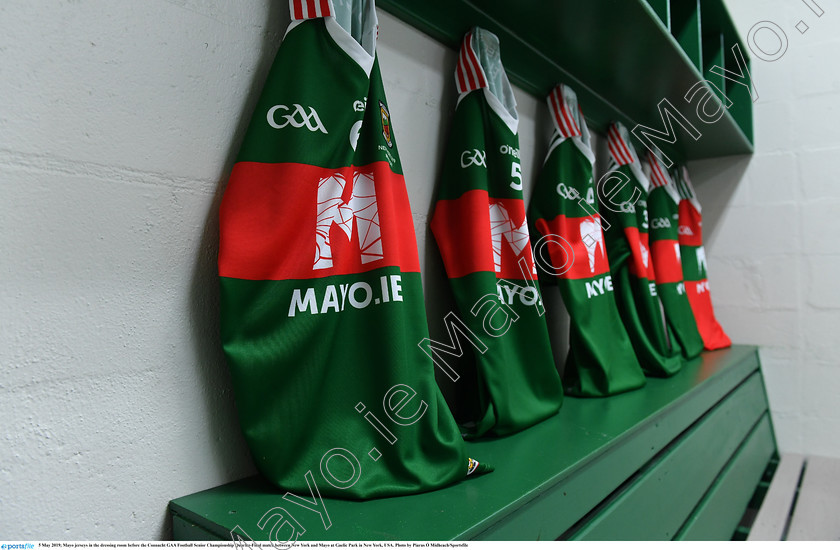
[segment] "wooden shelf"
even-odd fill
[[[588,122],[596,131],[604,132],[612,120],[619,120],[631,130],[637,123],[657,129],[663,127],[657,105],[663,99],[667,99],[701,130],[702,137],[695,142],[676,125],[678,140],[673,146],[662,144],[664,152],[680,161],[752,153],[752,107],[746,87],[736,85],[725,91],[736,104],[715,124],[705,124],[697,119],[693,109],[684,99],[686,92],[705,77],[707,67],[703,60],[707,35],[717,44],[723,39],[722,58],[728,63],[735,63],[730,50],[733,44],[741,42],[721,0],[520,0],[516,2],[501,0],[426,0],[419,2],[408,0],[378,0],[378,6],[452,48],[457,48],[464,33],[473,26],[482,26],[500,37],[502,59],[510,81],[542,100],[556,83],[567,83],[576,90]]]

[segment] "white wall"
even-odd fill
[[[704,211],[704,234],[707,243],[712,294],[718,318],[735,342],[759,344],[778,443],[782,450],[840,457],[840,337],[840,287],[835,283],[840,269],[840,183],[836,170],[840,149],[840,61],[837,54],[840,43],[840,11],[835,3],[817,1],[826,12],[818,19],[804,3],[781,0],[728,1],[729,9],[744,41],[753,25],[761,21],[775,22],[785,33],[789,45],[779,60],[768,63],[751,52],[754,83],[759,96],[754,105],[756,153],[753,157],[698,162],[691,165]],[[770,54],[780,45],[767,30],[757,34],[758,45]],[[803,35],[794,28],[801,19],[810,27]]]
[[[228,375],[218,342],[216,253],[218,202],[259,90],[287,22],[287,2],[204,0],[70,0],[45,3],[5,0],[0,5],[0,370],[0,434],[0,531],[6,537],[49,539],[147,539],[167,536],[166,501],[248,475],[253,469],[237,424]],[[706,210],[713,294],[722,321],[736,341],[762,344],[775,420],[782,447],[839,455],[838,417],[831,399],[840,389],[840,373],[833,358],[840,294],[818,270],[840,268],[840,247],[830,237],[840,224],[830,215],[840,196],[832,184],[829,160],[840,142],[822,111],[832,111],[840,76],[829,52],[836,15],[829,13],[803,37],[791,36],[790,58],[754,70],[762,95],[757,106],[757,157],[696,164],[696,179]],[[454,103],[453,53],[381,11],[380,61],[412,202],[428,296],[445,296],[439,256],[426,230],[437,167]],[[543,102],[518,91],[524,178],[533,181],[547,143],[548,125]],[[740,22],[769,17],[764,8],[783,4],[752,2],[735,13]],[[439,332],[446,302],[427,299],[432,333]]]
[[[253,471],[235,416],[228,375],[218,342],[216,253],[218,201],[249,112],[285,25],[287,4],[277,2],[51,1],[4,0],[0,5],[0,319],[0,434],[0,532],[5,537],[51,539],[157,539],[165,533],[167,500],[242,477]]]

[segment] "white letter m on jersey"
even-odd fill
[[[357,228],[361,259],[362,264],[382,259],[383,255],[381,236],[374,182],[372,175],[355,172],[353,176],[353,185],[351,198],[345,203],[342,198],[347,182],[341,174],[337,173],[320,181],[318,189],[316,229],[316,246],[313,269],[324,269],[333,267],[330,239],[330,229],[334,223],[343,231],[349,240],[352,236],[354,222]]]
[[[491,239],[493,252],[494,266],[497,273],[501,272],[502,254],[502,245],[503,239],[508,242],[516,256],[520,256],[529,244],[529,239],[527,219],[523,219],[522,223],[517,227],[512,220],[509,212],[501,202],[490,203],[489,207]],[[536,274],[534,265],[534,274]]]

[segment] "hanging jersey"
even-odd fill
[[[610,171],[599,183],[599,197],[602,217],[610,224],[605,236],[616,301],[623,322],[644,371],[651,376],[670,376],[681,368],[680,349],[667,327],[656,287],[654,267],[650,255],[647,203],[649,182],[642,171],[640,161],[630,142],[627,130],[619,123],[613,123],[607,133],[610,155]]]
[[[648,152],[646,165],[651,186],[648,199],[651,252],[656,278],[657,291],[664,307],[668,324],[680,345],[684,359],[690,359],[699,355],[703,349],[703,341],[698,330],[687,294],[683,274],[678,230],[679,222],[679,194],[667,170],[654,155]]]
[[[679,240],[687,294],[705,349],[710,350],[725,348],[731,346],[731,341],[715,317],[710,294],[705,250],[703,246],[701,205],[697,199],[686,168],[682,166],[677,172],[676,184],[681,198],[679,206]]]
[[[593,178],[594,155],[590,143],[590,135],[574,91],[565,85],[559,85],[548,95],[547,102],[554,130],[547,155],[530,202],[528,215],[533,224],[532,234],[539,257],[538,264],[554,275],[570,319],[569,341],[570,347],[563,374],[563,384],[567,394],[583,396],[606,396],[641,387],[646,381],[617,309]]]
[[[467,33],[462,43],[455,75],[459,98],[445,155],[437,202],[431,224],[458,307],[460,317],[482,346],[463,350],[459,368],[466,372],[474,364],[476,374],[475,389],[478,405],[462,427],[471,437],[485,434],[504,435],[521,430],[556,413],[562,402],[562,387],[553,361],[529,239],[522,189],[517,128],[518,120],[512,90],[500,61],[498,40],[492,33],[477,28]]]
[[[376,16],[373,2],[358,1],[336,6],[331,2],[290,1],[293,18],[271,68],[225,191],[220,213],[221,338],[231,371],[241,425],[260,472],[283,489],[309,495],[311,471],[317,476],[320,493],[329,497],[361,499],[426,491],[455,482],[478,468],[468,459],[460,432],[436,385],[433,365],[417,346],[428,336],[415,235],[392,122],[375,54]],[[364,23],[350,34],[337,20],[350,21],[351,15]]]

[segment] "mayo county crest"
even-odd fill
[[[388,110],[384,103],[381,101],[379,102],[382,126],[382,133],[385,140],[389,148],[393,148],[393,143],[391,133],[390,118]]]

